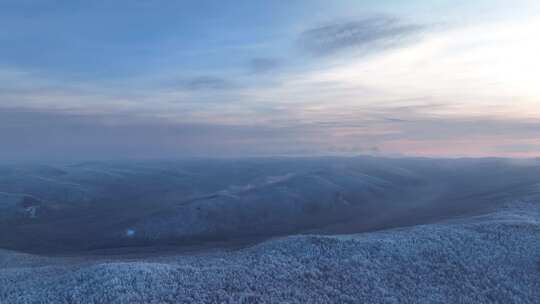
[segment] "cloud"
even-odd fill
[[[535,144],[531,144],[523,143],[521,144],[502,145],[497,147],[498,150],[504,153],[523,153],[532,152],[536,153],[536,152],[540,151],[540,145]]]
[[[332,54],[344,49],[360,48],[368,51],[391,47],[399,45],[408,41],[420,32],[425,27],[417,24],[407,24],[402,22],[396,18],[385,16],[378,16],[355,21],[336,23],[306,30],[300,36],[299,40],[302,48],[311,53],[319,56]]]
[[[434,116],[420,108],[407,112],[398,107],[384,111],[386,115],[381,117],[382,111],[363,111],[356,113],[350,109],[344,113],[327,112],[322,122],[307,112],[297,112],[288,108],[285,113],[257,114],[259,119],[249,122],[239,122],[243,112],[231,113],[235,118],[228,122],[211,118],[195,120],[189,118],[192,114],[184,113],[182,119],[172,120],[150,114],[143,116],[138,113],[86,113],[81,111],[0,107],[0,137],[2,141],[0,160],[42,159],[90,159],[137,158],[161,158],[191,156],[251,156],[274,155],[373,154],[389,155],[395,153],[406,155],[429,156],[536,156],[539,150],[540,142],[535,136],[540,124],[538,120],[498,120],[487,117],[470,118],[446,116]],[[387,115],[400,121],[385,119]]]
[[[191,122],[171,121],[157,117],[147,117],[126,113],[105,113],[101,114],[42,109],[14,108],[0,108],[0,138],[2,138],[2,149],[0,149],[0,162],[7,160],[70,160],[144,158],[159,158],[205,156],[215,157],[265,155],[280,155],[289,152],[288,146],[313,151],[320,151],[318,144],[300,140],[308,137],[309,130],[288,127],[286,133],[282,127],[260,124],[249,124],[219,123],[212,121]]]
[[[229,81],[223,78],[214,76],[200,76],[187,80],[182,83],[182,88],[189,90],[195,91],[204,90],[221,90],[230,89],[235,86]]]
[[[262,58],[254,58],[249,61],[249,68],[251,72],[257,74],[262,73],[266,73],[270,71],[274,70],[280,67],[282,63],[281,60],[274,58],[264,58],[260,57]]]

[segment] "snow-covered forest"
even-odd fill
[[[537,160],[513,161],[501,159],[463,159],[457,160],[360,158],[259,159],[152,162],[106,162],[20,165],[8,164],[0,166],[0,303],[382,303],[535,303],[540,296],[540,172]]]

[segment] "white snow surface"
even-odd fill
[[[540,203],[522,202],[509,205],[493,213],[432,224],[367,233],[335,236],[299,235],[270,240],[248,248],[187,255],[135,258],[44,257],[0,250],[0,304],[47,303],[540,303]]]

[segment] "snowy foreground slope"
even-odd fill
[[[540,303],[540,202],[532,201],[513,203],[489,213],[424,225],[359,234],[330,236],[304,235],[292,236],[270,240],[251,247],[233,251],[218,250],[203,254],[138,257],[84,257],[45,257],[0,250],[0,304],[15,303]]]

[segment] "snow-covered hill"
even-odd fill
[[[471,216],[425,225],[367,233],[329,236],[313,235],[297,235],[270,240],[241,250],[220,250],[204,253],[162,256],[132,257],[121,256],[95,257],[43,257],[0,250],[0,303],[10,304],[41,303],[537,303],[540,298],[540,203],[533,197],[529,201],[513,203],[483,215]]]
[[[540,188],[540,165],[534,159],[526,163],[499,159],[464,159],[452,160],[418,159],[391,159],[367,157],[346,158],[277,158],[271,159],[93,162],[53,164],[5,164],[0,166],[0,248],[37,253],[62,253],[132,246],[181,246],[220,242],[258,242],[267,238],[307,232],[320,234],[353,233],[436,222],[450,218],[484,213],[497,208],[507,201],[536,194]]]

